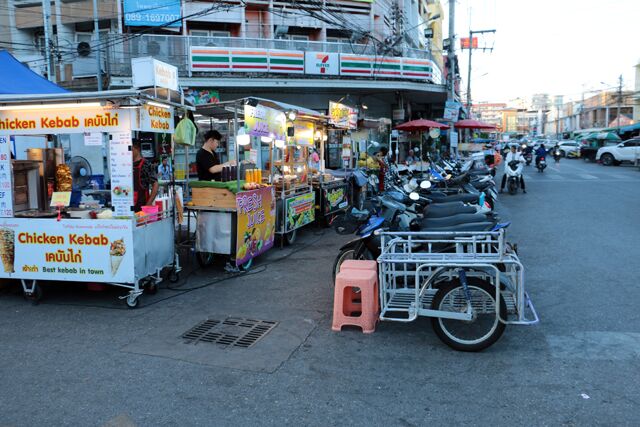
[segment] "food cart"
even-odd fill
[[[25,297],[36,301],[42,296],[38,281],[65,281],[110,284],[130,290],[123,298],[131,309],[137,306],[145,284],[151,292],[162,279],[161,272],[166,267],[171,268],[170,279],[177,280],[180,267],[174,248],[174,220],[175,206],[171,193],[159,198],[155,206],[145,206],[146,214],[134,213],[133,161],[131,152],[133,132],[172,133],[174,109],[186,107],[174,91],[164,90],[165,97],[157,97],[158,90],[119,90],[96,93],[70,93],[50,95],[22,95],[0,96],[0,237],[1,277],[21,280]],[[41,158],[23,160],[25,150],[40,143]]]
[[[222,130],[226,127],[228,137],[227,152],[229,159],[237,160],[238,164],[228,182],[191,183],[192,205],[186,208],[193,212],[197,212],[196,249],[198,260],[203,265],[211,264],[215,254],[229,255],[239,268],[249,268],[251,260],[273,246],[275,235],[279,235],[282,243],[294,243],[297,229],[315,221],[315,196],[309,182],[309,171],[308,158],[315,131],[314,121],[319,121],[323,117],[320,113],[300,107],[260,98],[252,98],[198,106],[196,110],[198,116],[208,117],[212,126]],[[242,199],[253,194],[260,194],[252,196],[259,205],[260,229],[254,232],[253,220],[238,218],[238,213],[245,210],[241,205]],[[217,187],[217,190],[201,190],[202,187]]]

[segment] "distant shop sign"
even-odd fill
[[[338,53],[307,52],[305,54],[305,74],[332,75],[340,75],[340,59]]]
[[[171,27],[182,27],[181,0],[124,0],[124,20],[126,26]]]

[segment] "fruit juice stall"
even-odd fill
[[[26,297],[36,301],[43,295],[38,281],[57,282],[64,281],[108,284],[129,289],[129,293],[122,297],[130,308],[137,307],[143,288],[153,293],[162,279],[161,272],[166,267],[171,268],[170,279],[176,279],[180,268],[174,246],[176,204],[171,191],[142,207],[142,212],[134,213],[134,165],[132,153],[132,137],[140,132],[172,133],[174,108],[187,108],[178,93],[167,90],[158,98],[158,91],[120,90],[113,91],[43,95],[22,95],[0,96],[0,253],[3,265],[0,277],[20,280]],[[21,160],[33,149],[42,150],[40,158]]]

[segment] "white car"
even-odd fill
[[[617,165],[624,161],[635,162],[640,155],[640,137],[637,137],[624,141],[614,145],[608,145],[597,150],[596,159],[606,166]]]
[[[579,157],[580,153],[580,148],[581,144],[576,141],[563,141],[558,144],[562,157]]]

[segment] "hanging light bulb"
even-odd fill
[[[250,136],[251,135],[246,134],[245,131],[244,127],[239,129],[238,134],[236,137],[236,141],[238,145],[240,145],[244,146],[249,145],[251,141]]]
[[[285,141],[280,139],[276,139],[275,142],[275,146],[280,149],[284,148],[285,146]]]
[[[297,116],[297,112],[294,110],[290,110],[287,112],[287,116],[290,121],[295,121],[295,120]]]

